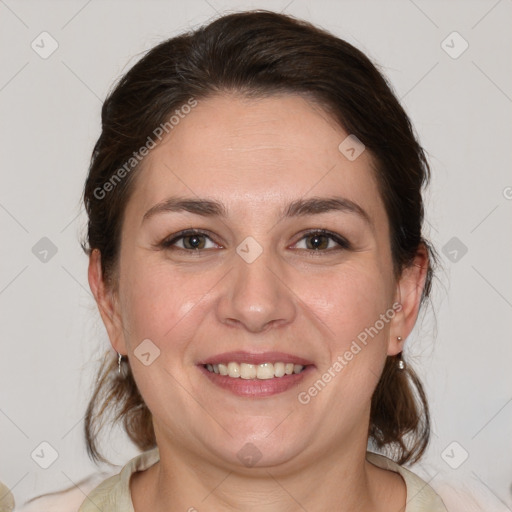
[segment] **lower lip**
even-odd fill
[[[301,373],[297,374],[284,375],[283,377],[275,377],[271,379],[250,379],[234,378],[211,372],[201,365],[197,367],[208,377],[211,382],[220,387],[229,391],[238,396],[253,397],[266,397],[275,395],[286,391],[300,383],[305,377],[313,369],[313,365],[306,366]]]

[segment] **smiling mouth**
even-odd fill
[[[292,363],[276,362],[273,363],[269,362],[258,364],[231,362],[215,364],[203,364],[202,366],[211,373],[217,374],[235,379],[239,378],[247,380],[266,380],[276,378],[281,378],[287,375],[299,374],[305,370],[306,366]]]

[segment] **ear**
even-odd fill
[[[427,274],[429,266],[429,260],[427,247],[422,243],[418,248],[416,255],[411,265],[404,269],[397,283],[397,287],[395,295],[395,303],[401,304],[401,308],[397,308],[396,313],[391,322],[390,335],[390,339],[388,345],[388,356],[395,355],[402,351],[404,346],[405,341],[412,331],[417,319],[421,300],[426,281]]]
[[[101,317],[105,326],[112,346],[118,353],[125,354],[127,353],[119,306],[115,293],[107,287],[103,278],[101,263],[101,252],[97,249],[93,249],[89,257],[88,278],[89,284],[98,306]]]

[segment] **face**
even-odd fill
[[[102,312],[114,349],[128,356],[138,387],[153,416],[158,446],[171,445],[217,464],[242,466],[252,457],[251,465],[307,464],[319,456],[366,445],[370,402],[387,355],[401,351],[396,336],[406,337],[412,326],[406,311],[415,311],[417,296],[397,281],[393,273],[388,220],[375,178],[372,158],[366,150],[353,161],[337,148],[348,135],[318,107],[298,96],[284,95],[260,99],[218,96],[202,101],[176,126],[164,142],[151,151],[138,175],[124,216],[116,293]]]

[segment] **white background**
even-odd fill
[[[11,489],[19,506],[32,497],[71,486],[98,469],[87,459],[83,437],[83,418],[97,364],[108,342],[86,280],[87,260],[78,243],[86,221],[79,201],[92,147],[100,132],[100,107],[112,83],[154,44],[231,10],[262,8],[285,12],[320,25],[365,51],[387,76],[412,119],[421,141],[430,156],[434,179],[427,196],[428,234],[441,255],[433,307],[408,343],[406,357],[415,364],[426,385],[433,415],[433,439],[423,463],[412,468],[449,501],[456,488],[482,502],[481,510],[512,510],[512,371],[511,315],[512,311],[512,177],[511,173],[512,113],[512,1],[289,1],[261,2],[208,0],[168,1],[29,1],[1,0],[0,5],[0,33],[2,60],[0,71],[1,149],[0,224],[2,231],[0,279],[1,337],[0,378],[0,479]],[[111,460],[121,465],[138,452],[116,431],[108,441]],[[44,440],[58,452],[58,459],[47,469],[39,468],[30,454]],[[467,50],[454,60],[440,44],[455,30],[470,44]],[[56,51],[44,60],[30,46],[44,30],[59,43]],[[42,237],[50,238],[58,252],[44,263],[31,250]],[[468,248],[465,255],[459,249],[455,263],[453,248],[442,249],[453,236]],[[464,42],[453,35],[446,42],[456,53]],[[470,457],[455,470],[451,466],[462,460],[466,451]]]

